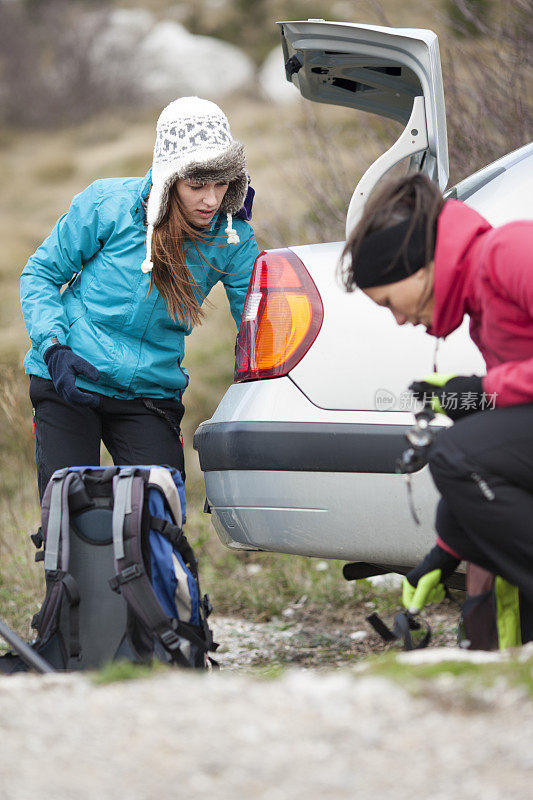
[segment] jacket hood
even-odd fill
[[[432,324],[427,333],[437,337],[445,337],[458,328],[466,314],[475,311],[476,305],[474,286],[474,270],[472,265],[476,262],[477,254],[482,244],[483,235],[493,226],[478,213],[458,200],[448,200],[444,205],[438,219],[436,244],[434,262],[434,306]]]

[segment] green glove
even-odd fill
[[[461,562],[436,544],[433,549],[426,555],[422,562],[405,576],[403,583],[402,602],[405,608],[412,614],[417,614],[428,604],[440,602],[445,598],[445,582]]]
[[[408,387],[418,401],[427,402],[430,397],[429,404],[434,412],[444,414],[455,421],[469,414],[486,409],[486,396],[483,390],[482,379],[478,376],[456,376],[447,374],[433,373],[420,381],[415,381]]]

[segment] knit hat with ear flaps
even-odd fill
[[[239,237],[233,228],[232,217],[241,207],[247,192],[248,183],[244,146],[233,139],[227,118],[220,108],[213,102],[196,97],[183,97],[172,102],[163,109],[157,124],[152,170],[152,183],[147,204],[147,251],[146,258],[141,267],[144,272],[152,270],[151,251],[151,240],[154,227],[160,223],[167,209],[170,188],[175,181],[181,178],[189,178],[206,182],[227,180],[229,184],[219,209],[228,216],[228,226],[225,230],[229,244],[238,243]]]

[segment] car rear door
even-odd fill
[[[376,182],[397,163],[406,158],[410,159],[409,169],[423,171],[444,190],[448,180],[448,157],[444,98],[439,50],[437,37],[432,31],[421,29],[395,29],[347,23],[327,22],[323,20],[279,22],[285,60],[287,79],[293,83],[305,98],[317,102],[354,108],[396,120],[404,126],[404,131],[394,146],[372,165],[354,192],[347,216],[347,232],[357,220],[363,204]]]

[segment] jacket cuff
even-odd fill
[[[44,355],[49,348],[57,344],[65,344],[65,343],[61,334],[53,333],[45,339],[41,344],[38,349],[39,354],[44,362]]]
[[[447,553],[461,561],[463,556],[460,555],[447,544],[443,540],[438,534],[437,536],[436,543],[438,547],[439,547]]]

